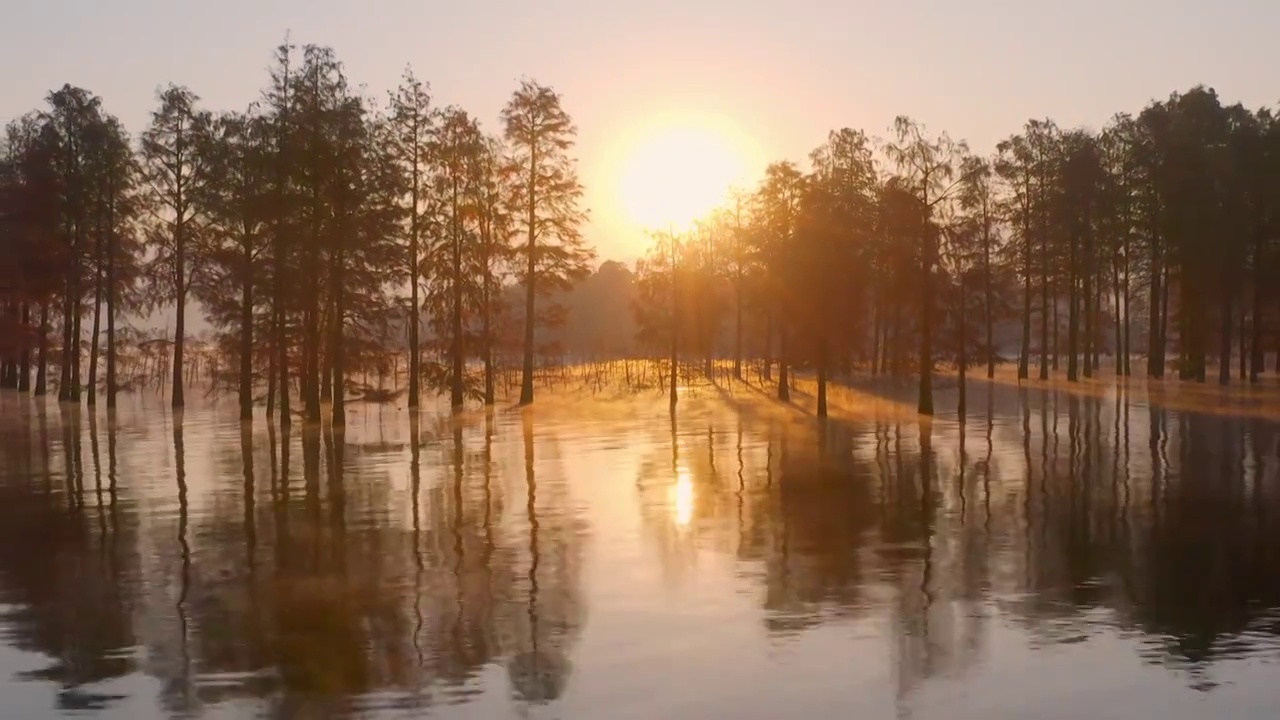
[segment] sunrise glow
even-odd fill
[[[714,117],[670,116],[651,123],[638,132],[623,154],[618,170],[617,187],[619,203],[631,222],[645,229],[683,229],[724,202],[730,187],[747,179],[752,169],[752,149],[749,142],[731,125]]]

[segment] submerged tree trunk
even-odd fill
[[[932,369],[933,364],[932,345],[932,258],[928,258],[923,265],[921,303],[921,332],[918,413],[931,416],[934,412],[932,388]]]
[[[528,234],[526,252],[527,267],[526,278],[526,318],[524,343],[522,387],[520,401],[521,406],[533,403],[533,377],[534,365],[533,360],[534,344],[536,261],[536,221],[537,155],[535,147],[530,154],[528,185],[527,214]]]
[[[1031,259],[1032,245],[1029,232],[1024,227],[1024,273],[1022,333],[1020,348],[1018,371],[1018,379],[1025,379],[1029,378],[1029,360],[1030,352],[1032,279]]]
[[[240,417],[243,421],[252,419],[253,397],[253,287],[252,246],[247,240],[243,247],[243,269],[241,295],[241,319],[239,390]]]
[[[1251,358],[1249,379],[1251,383],[1259,383],[1259,376],[1264,370],[1264,356],[1263,333],[1264,295],[1263,288],[1266,278],[1262,265],[1262,244],[1260,240],[1255,243],[1252,313],[1252,321],[1250,351]]]
[[[41,311],[37,358],[36,381],[33,393],[37,397],[47,395],[47,389],[49,312],[49,301],[41,302]]]
[[[790,384],[788,380],[789,367],[788,348],[788,328],[784,319],[779,325],[779,351],[778,366],[779,370],[777,392],[778,400],[786,402],[790,401]]]
[[[19,356],[18,367],[17,390],[20,392],[25,393],[30,391],[30,373],[31,357],[30,348],[24,345]],[[31,311],[29,302],[24,302],[21,306],[20,315],[21,321],[24,327],[29,327],[31,322]]]
[[[99,340],[101,321],[102,297],[102,284],[100,275],[95,274],[94,307],[94,313],[90,346],[90,355],[88,372],[86,404],[90,407],[96,406],[97,400],[97,371],[99,348]]]
[[[967,333],[966,290],[963,271],[959,275],[959,310],[958,315],[959,337],[959,346],[957,367],[958,371],[958,391],[957,414],[959,420],[962,424],[965,418],[967,401],[966,370],[968,360],[967,355]]]

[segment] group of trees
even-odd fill
[[[1240,376],[1257,382],[1276,315],[1268,277],[1277,267],[1280,224],[1280,123],[1271,110],[1224,106],[1212,89],[1197,87],[1148,105],[1138,115],[1118,114],[1100,131],[1065,130],[1048,120],[1031,120],[986,157],[903,116],[895,121],[888,140],[877,143],[860,130],[836,130],[811,154],[808,172],[792,162],[773,163],[754,191],[734,193],[727,204],[683,234],[662,233],[638,268],[640,338],[653,346],[705,357],[733,355],[735,376],[742,377],[743,356],[762,358],[762,378],[777,381],[778,398],[789,399],[791,368],[803,364],[817,374],[818,413],[826,413],[826,384],[833,371],[867,367],[871,373],[919,374],[919,411],[933,413],[932,372],[937,361],[953,361],[960,375],[959,411],[964,414],[966,367],[980,363],[992,378],[1003,347],[1015,345],[1019,379],[1028,378],[1035,359],[1042,381],[1064,364],[1068,381],[1095,376],[1102,355],[1114,355],[1116,375],[1130,376],[1132,356],[1145,354],[1147,375],[1163,378],[1174,347],[1179,378],[1204,381],[1215,332],[1220,382],[1228,383],[1237,356]]]
[[[136,143],[93,93],[69,85],[50,94],[44,107],[8,124],[0,160],[0,337],[4,386],[46,394],[50,366],[59,367],[59,400],[96,402],[101,337],[105,345],[107,406],[116,404],[116,324],[124,313],[173,308],[172,404],[183,406],[185,308],[197,299],[236,363],[241,415],[248,418],[263,385],[267,409],[287,423],[296,397],[308,422],[320,420],[322,403],[331,402],[334,423],[343,423],[349,367],[370,355],[384,338],[407,335],[409,406],[418,407],[424,384],[449,393],[455,408],[472,396],[494,403],[495,352],[505,320],[502,290],[511,278],[526,291],[522,402],[533,401],[533,325],[556,319],[554,308],[536,300],[583,275],[592,256],[578,229],[585,216],[572,152],[576,129],[554,90],[525,79],[501,112],[502,135],[486,134],[477,120],[459,107],[436,107],[425,84],[409,72],[383,105],[353,88],[340,61],[325,47],[282,44],[275,52],[267,88],[245,111],[213,113],[188,88],[170,85],[158,92],[158,105]],[[81,367],[86,319],[90,319],[87,378]],[[428,348],[445,360],[435,365],[421,362]],[[467,374],[471,360],[484,365],[482,379]],[[59,357],[51,356],[50,338],[62,338]]]

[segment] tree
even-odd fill
[[[906,116],[898,116],[893,127],[895,139],[884,147],[886,156],[896,166],[904,186],[918,196],[924,217],[919,239],[920,244],[921,328],[919,413],[933,415],[932,380],[933,353],[932,348],[932,290],[934,269],[938,259],[940,232],[933,218],[952,198],[958,183],[954,178],[959,160],[967,151],[966,143],[953,141],[945,132],[932,139],[928,137],[925,128]]]
[[[571,156],[576,130],[569,116],[561,106],[560,96],[550,88],[525,79],[502,111],[504,133],[518,174],[513,193],[513,207],[521,208],[515,225],[526,240],[520,258],[526,300],[521,405],[533,402],[534,349],[537,295],[568,284],[585,273],[595,253],[584,244],[579,227],[587,215],[577,207],[582,194],[574,160]]]
[[[420,404],[421,358],[420,339],[421,319],[420,279],[423,275],[421,245],[427,197],[426,183],[431,160],[431,141],[434,125],[428,86],[407,69],[399,87],[391,96],[388,123],[390,141],[389,146],[394,158],[408,178],[407,215],[408,221],[405,228],[406,270],[410,286],[410,301],[408,317],[409,371],[408,403],[410,408],[417,408]]]
[[[152,114],[150,125],[141,138],[142,171],[147,185],[152,222],[148,231],[152,271],[157,279],[157,299],[173,303],[175,315],[172,404],[176,409],[183,406],[185,326],[186,305],[190,289],[202,281],[206,263],[204,218],[197,200],[209,180],[207,157],[212,118],[209,113],[198,108],[198,97],[187,88],[171,85],[158,93],[159,108]]]

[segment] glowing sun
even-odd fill
[[[618,190],[621,206],[633,222],[647,229],[685,228],[724,202],[731,186],[744,180],[750,168],[746,143],[731,129],[711,118],[674,117],[652,124],[639,134],[620,160]]]

